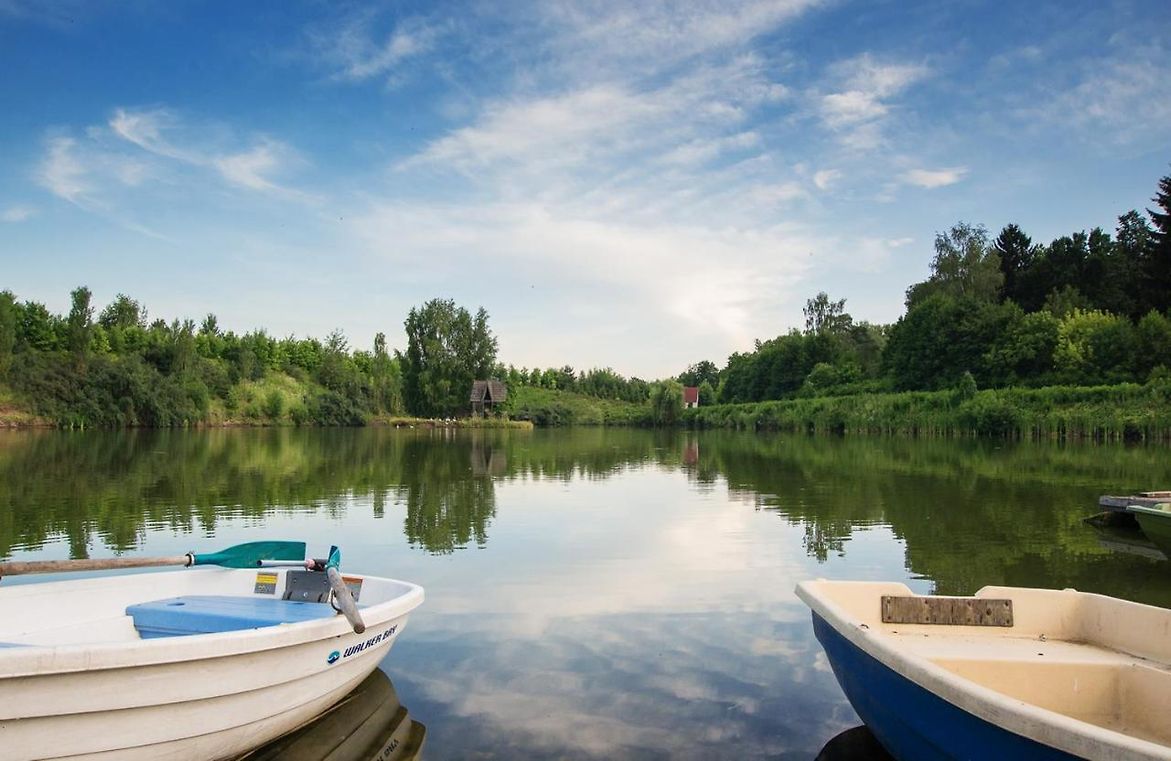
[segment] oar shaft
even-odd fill
[[[357,608],[355,600],[337,568],[331,566],[326,569],[327,577],[334,594],[334,598],[338,607],[351,625],[355,633],[363,633],[366,627]]]
[[[77,571],[86,571],[163,566],[185,566],[190,564],[190,557],[185,555],[166,557],[128,557],[66,560],[23,561],[0,562],[0,577],[15,575]]]

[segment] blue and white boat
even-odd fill
[[[1171,610],[1070,590],[984,587],[973,598],[914,595],[903,583],[816,581],[798,583],[796,594],[812,609],[814,631],[849,702],[884,747],[899,761],[934,759],[1107,759],[1114,761],[1171,758]]]
[[[401,633],[411,612],[424,601],[423,588],[409,582],[357,574],[338,577],[356,600],[362,627],[337,612],[328,574],[291,559],[292,567],[255,567],[207,567],[189,570],[67,580],[0,587],[0,761],[55,759],[75,761],[208,761],[231,758],[296,729],[338,702],[373,672]],[[106,568],[174,564],[175,558],[127,558],[110,561],[43,561],[53,571],[83,565]],[[0,573],[26,572],[31,563],[0,563]],[[223,552],[202,563],[232,560],[233,552]],[[302,558],[305,543],[275,543],[293,547]],[[191,555],[187,565],[201,565],[200,556]]]

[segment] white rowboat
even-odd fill
[[[326,602],[307,601],[301,592],[286,600],[302,580],[326,574],[283,568],[239,569],[205,568],[0,587],[0,761],[30,761],[34,759],[207,760],[233,757],[280,736],[309,721],[347,694],[377,667],[424,596],[421,587],[401,580],[346,574],[345,583],[358,590],[358,606],[367,630],[360,634]]]
[[[891,754],[902,761],[925,759],[1108,759],[1112,761],[1171,759],[1171,610],[1075,591],[985,586],[972,598],[913,595],[903,583],[820,581],[800,582],[796,594],[812,609],[815,632],[842,687],[857,713]]]

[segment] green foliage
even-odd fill
[[[986,357],[995,350],[996,342],[1020,311],[1012,305],[973,299],[958,299],[936,294],[915,305],[893,328],[884,359],[896,387],[908,390],[928,390],[952,387],[965,372],[971,372],[980,385],[987,385],[993,374]]]
[[[0,291],[0,379],[4,378],[11,363],[16,344],[18,314],[14,295],[9,291]]]
[[[403,367],[404,395],[407,408],[413,414],[427,417],[464,415],[470,407],[469,395],[474,379],[487,379],[495,363],[497,342],[488,327],[486,310],[480,308],[474,318],[468,311],[449,300],[433,299],[419,308],[412,308],[404,324],[408,340],[407,352],[399,357]]]
[[[711,382],[705,379],[698,387],[699,404],[705,406],[716,403],[716,391]]]
[[[652,391],[650,400],[651,408],[651,418],[656,425],[667,426],[672,426],[676,424],[683,410],[683,385],[673,380],[665,380],[656,384]]]
[[[1163,177],[1159,182],[1157,192],[1153,199],[1158,209],[1148,211],[1154,226],[1151,235],[1151,239],[1142,268],[1143,274],[1143,292],[1145,296],[1145,307],[1162,312],[1171,311],[1171,175]]]
[[[1057,344],[1054,350],[1054,362],[1057,373],[1068,382],[1090,385],[1117,382],[1130,378],[1135,358],[1136,336],[1134,326],[1123,317],[1098,311],[1075,310],[1060,321]]]
[[[690,366],[676,378],[684,386],[701,386],[706,382],[714,388],[719,383],[719,369],[712,361],[704,360]]]
[[[935,255],[931,264],[932,272],[928,280],[912,286],[907,293],[908,310],[929,298],[938,295],[983,302],[998,300],[1004,279],[998,254],[995,248],[989,246],[984,226],[958,222],[949,230],[935,236]]]
[[[590,425],[651,425],[650,406],[645,403],[634,403],[530,386],[510,386],[510,398],[512,405],[512,418],[519,420],[528,420],[539,426]]]
[[[1058,341],[1060,321],[1051,312],[1043,311],[1025,314],[1011,304],[1007,307],[1008,317],[1007,325],[996,337],[985,357],[988,369],[988,384],[994,386],[1005,386],[1026,383],[1044,382],[1052,377],[1054,367],[1053,356]]]
[[[273,420],[279,419],[283,414],[285,407],[285,402],[284,395],[277,389],[273,389],[266,395],[263,406],[263,412],[265,416]]]
[[[845,310],[846,299],[831,301],[825,292],[820,292],[813,298],[808,300],[803,310],[806,334],[821,334],[840,335],[848,331],[852,325],[852,318]]]
[[[1145,385],[1129,384],[1086,387],[1060,386],[1031,389],[994,389],[978,391],[957,404],[957,391],[881,393],[702,407],[683,411],[682,423],[690,427],[776,430],[798,432],[852,433],[921,436],[988,436],[1018,438],[1080,438],[1100,440],[1171,440],[1171,381],[1157,379]]]
[[[72,306],[67,319],[67,349],[76,355],[84,355],[89,347],[92,329],[93,308],[91,304],[92,295],[89,289],[85,287],[79,287],[71,293]]]
[[[197,329],[194,320],[155,321],[147,327],[145,307],[122,293],[94,319],[90,291],[84,286],[73,291],[69,315],[64,318],[50,314],[41,303],[20,302],[9,292],[0,292],[0,372],[9,370],[8,384],[34,413],[65,427],[151,426],[168,427],[214,422],[281,420],[286,413],[297,424],[358,425],[372,412],[402,412],[401,374],[398,363],[387,355],[384,336],[379,356],[350,351],[343,335],[336,331],[325,340],[287,338],[277,341],[261,330],[239,335],[221,330],[214,315],[207,315]]]

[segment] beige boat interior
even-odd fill
[[[910,590],[903,584],[816,581],[803,583],[865,628],[890,638],[890,644],[914,660],[926,661],[964,679],[1015,700],[1137,738],[1171,747],[1171,611],[1072,590],[1040,590],[986,586],[975,597],[1012,601],[1012,626],[882,623],[881,595],[910,595]]]

